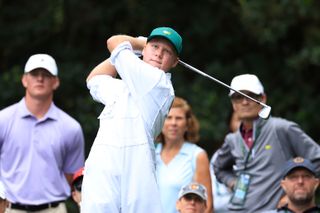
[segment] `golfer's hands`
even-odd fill
[[[147,37],[143,36],[138,36],[137,39],[144,41],[146,44],[147,42]]]
[[[141,57],[142,55],[142,50],[140,49],[136,49],[138,50],[134,49],[133,51],[136,56]],[[139,36],[136,38],[140,41],[143,41],[146,45],[147,41],[147,37],[143,36]]]

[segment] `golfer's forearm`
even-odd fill
[[[146,40],[145,39],[141,39],[134,37],[126,35],[117,35],[110,37],[107,41],[107,46],[110,53],[121,43],[125,41],[131,42],[130,43],[131,45],[134,50],[142,50],[146,44]]]
[[[116,77],[117,73],[115,67],[110,63],[110,59],[109,58],[102,62],[93,69],[90,73],[87,78],[87,82],[88,81],[93,77],[97,75],[109,75],[113,77]]]

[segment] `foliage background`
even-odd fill
[[[85,81],[86,76],[95,65],[109,56],[105,42],[110,35],[121,33],[136,36],[143,35],[147,36],[151,29],[158,26],[171,26],[183,35],[184,45],[181,59],[220,80],[229,84],[233,76],[244,73],[252,73],[258,75],[265,87],[268,97],[268,104],[272,106],[272,116],[280,116],[299,123],[306,132],[319,143],[320,139],[318,124],[320,120],[318,110],[320,103],[317,87],[320,81],[320,0],[228,0],[224,1],[216,0],[199,1],[165,0],[160,1],[150,0],[110,0],[106,1],[98,0],[83,1],[73,0],[51,0],[21,1],[0,0],[0,109],[21,99],[24,93],[20,80],[25,63],[31,54],[40,53],[47,53],[52,55],[58,63],[61,85],[55,96],[55,103],[76,118],[82,125],[86,140],[86,156],[88,154],[98,127],[97,117],[102,109],[101,105],[93,102],[86,88]],[[201,141],[199,145],[205,148],[210,156],[220,146],[227,131],[227,121],[231,108],[227,89],[178,65],[173,71],[173,81],[177,96],[181,96],[188,100],[201,123]]]

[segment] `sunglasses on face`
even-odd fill
[[[244,99],[248,101],[252,101],[250,99],[238,93],[236,93],[232,95],[231,98],[232,101],[238,103],[242,102]],[[260,94],[249,93],[251,92],[247,93],[244,93],[247,95],[253,98],[254,99],[258,100],[261,99],[262,95]]]
[[[191,201],[194,200],[196,202],[204,202],[204,200],[199,196],[195,194],[186,194],[186,196],[185,194],[183,198],[187,201]]]

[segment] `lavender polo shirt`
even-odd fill
[[[13,203],[19,203],[32,205],[36,205],[61,200],[65,200],[70,194],[70,188],[64,174],[67,173],[73,173],[78,169],[84,165],[84,139],[82,130],[79,123],[52,103],[46,115],[42,118],[38,120],[27,110],[24,97],[21,101],[0,111],[0,174],[7,192],[7,199]]]

